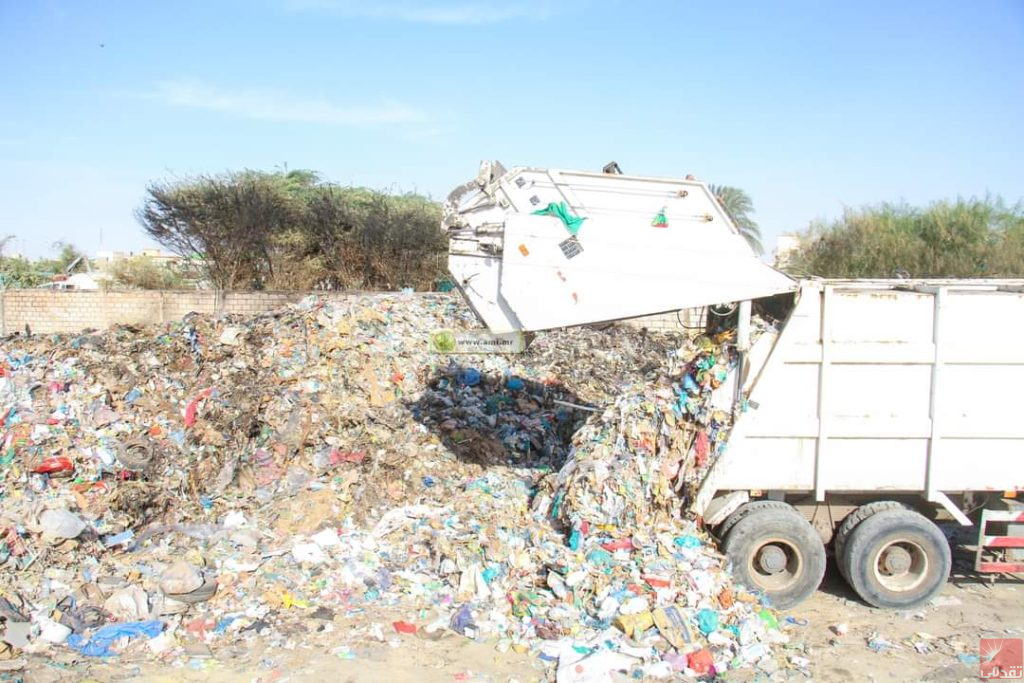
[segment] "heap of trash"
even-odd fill
[[[332,656],[357,656],[346,643],[404,638],[467,638],[532,657],[557,681],[597,681],[617,670],[636,677],[710,676],[748,667],[768,676],[793,667],[784,650],[786,626],[765,601],[732,582],[726,561],[686,508],[701,478],[723,449],[732,416],[730,374],[736,359],[727,334],[691,339],[617,326],[538,333],[524,354],[447,355],[433,352],[427,340],[434,329],[468,330],[478,324],[458,297],[382,293],[329,303],[314,298],[253,318],[191,315],[179,322],[153,327],[118,326],[104,332],[6,337],[0,356],[0,670],[56,661],[71,667],[95,657],[135,653],[167,665],[194,657],[236,658],[310,639]]]

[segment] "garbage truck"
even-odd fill
[[[1024,472],[1024,420],[1019,415],[1019,393],[1024,384],[1024,280],[977,279],[795,280],[758,259],[710,189],[700,181],[538,168],[506,169],[496,162],[484,162],[476,178],[454,190],[443,205],[443,227],[449,235],[449,270],[457,287],[491,333],[505,334],[604,322],[730,303],[739,362],[729,384],[736,415],[726,448],[704,477],[691,508],[718,540],[738,579],[785,609],[813,594],[823,578],[829,550],[841,575],[864,601],[876,607],[908,609],[928,602],[941,590],[951,571],[950,543],[943,529],[976,525],[976,573],[1024,573]],[[778,322],[774,326],[754,325],[769,310]]]

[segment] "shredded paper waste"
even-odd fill
[[[315,298],[257,317],[191,315],[174,324],[73,335],[7,337],[0,358],[0,595],[0,660],[61,663],[71,672],[93,660],[135,653],[161,663],[186,662],[199,651],[230,659],[310,641],[327,653],[356,658],[360,642],[408,638],[467,638],[532,657],[539,677],[561,682],[606,680],[615,671],[635,678],[712,677],[739,668],[774,677],[787,671],[786,626],[766,601],[732,582],[726,560],[687,510],[703,475],[723,450],[732,415],[734,351],[728,334],[690,339],[622,327],[538,332],[527,352],[516,355],[446,355],[429,352],[432,330],[477,328],[473,315],[454,295],[358,295],[331,305]]]

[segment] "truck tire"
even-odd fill
[[[849,583],[848,559],[845,554],[845,549],[849,536],[857,525],[876,513],[892,510],[910,509],[907,505],[896,501],[877,501],[858,507],[844,518],[835,535],[833,542],[834,554],[836,565],[844,579]]]
[[[918,513],[911,510],[902,509],[878,512],[857,525],[849,536],[845,550],[848,560],[848,581],[857,594],[866,602],[875,607],[903,609],[915,608],[927,602],[941,590],[950,574],[951,554],[948,542],[937,526]]]
[[[746,503],[740,507],[730,515],[715,530],[715,534],[723,545],[730,530],[742,519],[752,513],[763,510],[783,510],[792,512],[796,512],[790,505],[782,501],[766,500],[759,500]]]
[[[723,544],[723,548],[732,563],[735,579],[749,589],[762,592],[767,595],[775,607],[785,609],[797,604],[815,592],[823,577],[826,563],[825,550],[820,537],[808,521],[789,505],[782,509],[772,506],[752,511],[734,524]]]

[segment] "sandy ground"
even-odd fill
[[[946,682],[979,680],[977,658],[969,663],[961,662],[957,654],[978,656],[980,638],[1024,637],[1024,578],[1004,577],[993,583],[986,577],[957,572],[933,604],[912,613],[873,609],[859,600],[835,571],[831,568],[820,591],[791,612],[792,616],[809,620],[807,626],[793,628],[792,646],[806,646],[812,678],[818,681],[925,681]],[[874,635],[892,644],[876,652],[868,644]],[[845,636],[837,637],[830,627],[846,623],[849,630]],[[915,650],[915,642],[923,651]]]
[[[787,653],[809,660],[807,671],[788,671],[788,680],[843,681],[925,681],[946,682],[978,680],[978,649],[980,637],[1024,637],[1024,577],[1003,577],[994,583],[969,571],[972,559],[965,548],[956,555],[954,575],[934,604],[917,611],[901,612],[873,609],[858,600],[831,566],[821,589],[807,601],[785,614],[800,622],[787,625],[792,638]],[[471,681],[500,683],[544,680],[547,675],[543,663],[527,654],[498,653],[492,643],[477,643],[454,635],[434,642],[410,636],[390,635],[385,643],[348,638],[350,623],[339,619],[332,633],[296,639],[295,649],[269,649],[262,652],[215,650],[212,657],[182,658],[164,666],[147,661],[112,661],[108,663],[68,667],[36,661],[24,675],[24,681],[86,680],[103,681],[136,680],[169,683],[214,681],[272,683],[288,681],[395,681],[438,682]],[[725,680],[755,680],[756,675],[742,673],[726,675]],[[837,637],[832,628],[844,622],[849,629],[845,636]],[[378,618],[386,623],[394,614]]]

